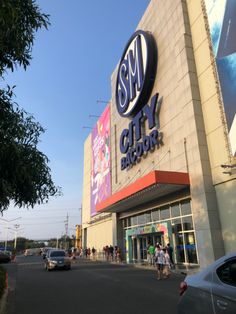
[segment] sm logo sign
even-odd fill
[[[150,33],[139,30],[134,33],[128,42],[125,48],[119,64],[116,87],[116,104],[119,114],[124,117],[133,116],[142,109],[149,97],[152,90],[155,78],[157,65],[157,50],[154,38]]]

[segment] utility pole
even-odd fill
[[[68,230],[69,219],[68,212],[66,217],[65,224],[65,249],[67,249],[67,244]]]

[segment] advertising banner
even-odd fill
[[[228,130],[229,134],[229,139],[231,146],[232,154],[236,157],[236,42],[235,38],[236,30],[236,0],[205,0],[206,7],[212,43],[220,84]]]
[[[104,200],[111,195],[111,187],[110,164],[110,109],[109,105],[108,105],[99,119],[91,134],[92,159],[91,176],[91,216],[94,216],[96,213],[96,204]]]

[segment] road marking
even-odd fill
[[[41,262],[30,262],[32,263],[28,262],[29,263],[25,262],[27,263],[17,263],[18,266],[22,266],[27,265],[27,266],[38,265],[43,265],[43,263]]]

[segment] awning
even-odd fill
[[[143,177],[138,179],[134,182],[127,186],[123,188],[109,197],[105,200],[96,205],[96,210],[98,213],[103,212],[122,212],[134,208],[134,207],[145,203],[151,200],[157,199],[161,197],[184,189],[190,185],[189,177],[188,173],[165,171],[160,171],[156,170],[151,172]]]

